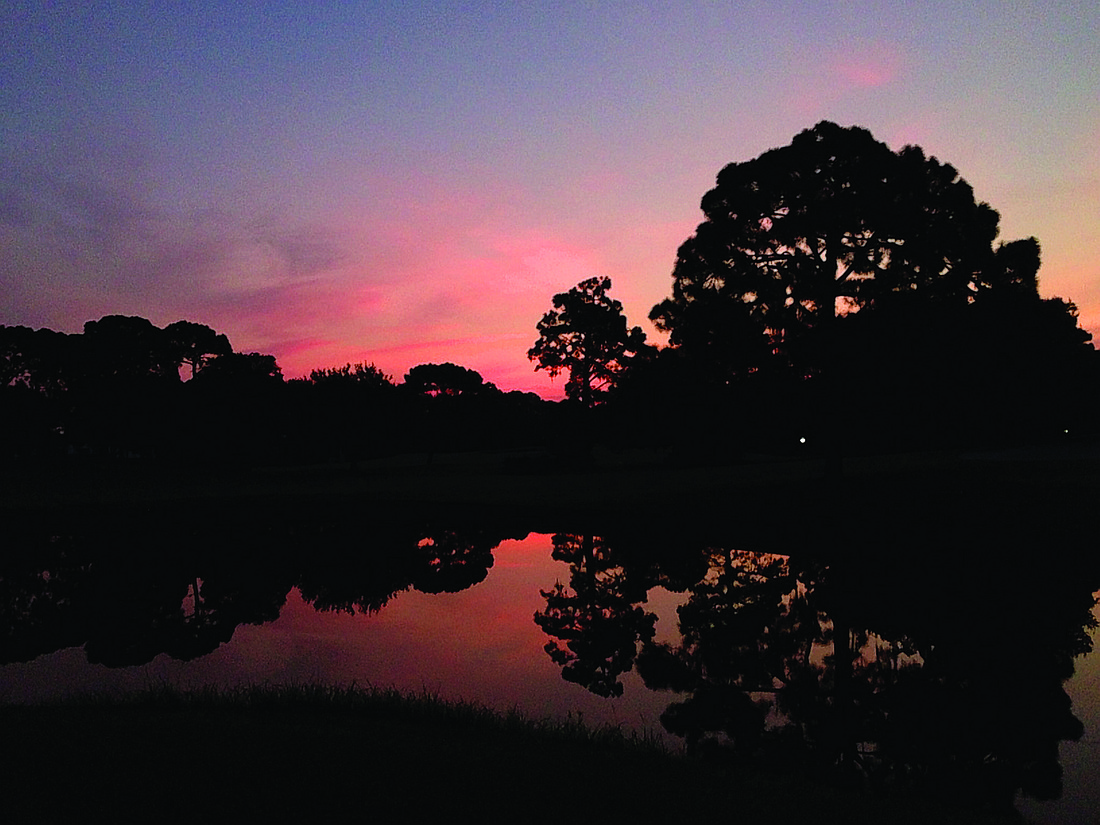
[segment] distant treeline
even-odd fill
[[[115,315],[86,323],[82,335],[0,325],[0,420],[5,458],[18,461],[48,458],[169,460],[187,462],[221,460],[260,463],[346,461],[412,451],[430,455],[441,450],[521,447],[544,439],[538,435],[541,415],[554,406],[532,393],[502,392],[474,371],[452,364],[426,364],[413,368],[401,383],[367,363],[313,370],[307,378],[285,380],[273,355],[234,352],[226,336],[204,325],[181,321],[160,329],[145,318]]]

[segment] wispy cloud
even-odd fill
[[[828,51],[820,46],[811,47],[809,55],[799,55],[799,70],[792,73],[786,94],[789,108],[805,120],[810,121],[827,116],[834,107],[852,98],[887,89],[897,85],[904,76],[904,52],[899,45],[885,41],[854,39]]]
[[[834,56],[829,63],[829,74],[843,87],[854,89],[876,88],[886,85],[897,79],[901,64],[901,55],[896,47],[881,42],[858,44],[853,48],[846,47],[843,53]]]
[[[56,325],[60,300],[65,304],[61,315],[71,328],[108,311],[167,317],[234,302],[238,308],[277,305],[306,283],[325,285],[353,263],[349,245],[327,228],[273,215],[259,217],[216,207],[198,209],[172,208],[158,190],[153,170],[142,162],[126,164],[125,156],[101,152],[79,153],[63,162],[31,155],[6,161],[0,171],[0,232],[6,252],[0,259],[0,279],[10,297],[6,309],[26,319],[48,319]]]

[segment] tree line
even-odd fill
[[[7,458],[77,455],[302,461],[362,458],[390,453],[534,447],[581,458],[597,445],[657,446],[676,453],[699,448],[714,456],[795,450],[869,451],[947,444],[1036,440],[1095,430],[1093,407],[1100,398],[1100,363],[1071,301],[1038,295],[1039,241],[997,241],[999,217],[951,167],[911,145],[894,152],[864,129],[823,122],[795,136],[791,144],[724,168],[701,203],[704,219],[677,251],[671,296],[654,306],[648,317],[669,338],[666,347],[652,346],[639,326],[630,326],[607,277],[592,277],[553,297],[528,354],[536,369],[565,377],[565,402],[544,402],[532,393],[502,392],[475,371],[452,363],[416,365],[399,383],[368,362],[314,370],[305,378],[285,381],[273,355],[235,352],[226,336],[205,325],[182,320],[160,329],[144,318],[113,315],[86,324],[81,335],[0,325],[1,424]]]
[[[567,371],[566,395],[584,407],[615,403],[668,428],[694,421],[706,426],[710,443],[766,444],[804,438],[838,451],[946,443],[1034,440],[1094,429],[1100,363],[1071,301],[1038,295],[1039,244],[1035,238],[998,242],[999,216],[953,168],[911,145],[894,152],[864,129],[823,122],[753,160],[726,165],[700,203],[705,219],[677,251],[671,296],[654,306],[648,317],[669,339],[666,347],[648,345],[640,328],[628,326],[607,278],[592,278],[555,297],[528,357],[552,375]]]
[[[204,462],[226,460],[253,463],[352,461],[402,452],[436,453],[451,449],[474,449],[522,442],[521,424],[529,423],[546,404],[533,393],[503,392],[475,371],[452,363],[417,365],[399,383],[370,362],[315,369],[305,378],[285,380],[273,355],[234,351],[226,335],[204,325],[183,320],[161,328],[142,317],[113,315],[87,322],[79,335],[0,325],[0,382],[3,450],[9,460],[74,459],[130,459]]]

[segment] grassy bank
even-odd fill
[[[340,818],[345,821],[615,822],[712,821],[755,823],[836,822],[854,823],[995,822],[990,817],[947,815],[926,800],[835,789],[823,783],[689,760],[614,729],[593,730],[575,721],[537,721],[425,696],[409,697],[390,691],[317,687],[265,688],[185,693],[161,689],[133,697],[29,707],[0,707],[5,822],[113,821],[244,822]]]

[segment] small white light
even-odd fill
[[[800,437],[799,442],[803,444],[807,443],[806,442],[806,438],[804,437]]]

